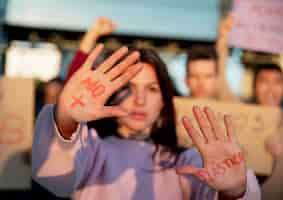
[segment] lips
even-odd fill
[[[145,116],[147,116],[145,112],[132,112],[130,115],[132,119],[136,120],[140,120],[138,121],[143,120],[147,117]]]

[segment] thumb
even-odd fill
[[[187,166],[184,166],[176,167],[176,172],[179,174],[193,174],[193,175],[197,173],[198,169],[199,170],[201,169],[193,166],[185,165]]]
[[[103,108],[103,113],[104,117],[120,117],[127,116],[128,114],[128,112],[124,109],[119,106],[107,106]]]
[[[181,166],[183,167],[178,167],[176,168],[176,172],[177,174],[192,175],[196,177],[201,180],[210,183],[208,182],[212,182],[213,179],[212,179],[211,175],[207,169],[203,168],[199,168],[192,166]]]

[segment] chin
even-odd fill
[[[139,132],[145,130],[147,127],[141,124],[142,125],[134,124],[128,124],[127,126],[132,130],[135,132]]]
[[[144,121],[140,121],[130,120],[129,121],[125,121],[124,124],[129,128],[135,132],[140,132],[150,127],[150,125]]]

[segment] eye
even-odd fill
[[[137,92],[137,85],[131,82],[128,84],[128,87],[131,92],[131,94],[133,94]]]
[[[149,90],[152,92],[160,92],[160,88],[157,86],[149,86]]]

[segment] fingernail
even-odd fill
[[[96,46],[100,48],[104,47],[104,44],[100,43]]]
[[[231,120],[231,116],[227,114],[224,115],[224,116],[227,120]]]
[[[182,119],[183,122],[189,122],[189,120],[187,116],[184,116]]]
[[[200,110],[199,106],[194,105],[193,107],[193,111],[196,112],[200,112]]]
[[[138,57],[140,57],[140,52],[136,51],[135,50],[132,54],[136,57],[140,58]]]
[[[121,48],[121,51],[126,52],[128,52],[128,47],[124,46]]]
[[[206,112],[212,112],[212,109],[210,107],[206,106],[204,108],[205,113]]]
[[[136,68],[140,69],[143,68],[143,64],[140,63],[136,65]]]

